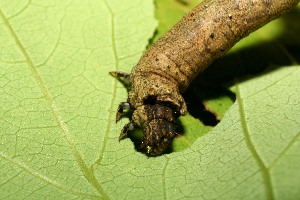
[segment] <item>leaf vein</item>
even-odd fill
[[[297,142],[298,139],[300,135],[300,132],[298,132],[297,135],[296,134],[293,138],[287,145],[283,150],[278,156],[271,164],[269,168],[271,169],[271,168],[275,166],[278,161],[283,157],[292,146],[295,142]]]
[[[274,199],[274,195],[271,180],[270,174],[268,169],[259,155],[251,138],[248,128],[246,118],[245,108],[244,105],[240,90],[238,81],[235,82],[237,101],[241,122],[241,126],[243,130],[242,132],[243,132],[246,144],[253,157],[261,171],[263,180],[265,184],[265,189],[267,194],[267,198],[271,200]]]
[[[115,17],[114,13],[112,9],[106,0],[104,0],[105,5],[110,13],[111,15],[111,24],[112,42],[112,46],[114,57],[115,63],[115,70],[118,71],[119,67],[119,58],[115,41]],[[103,144],[102,144],[98,158],[92,166],[93,167],[100,164],[102,160],[107,143],[108,139],[108,136],[111,129],[114,114],[111,112],[109,113],[108,122],[105,131]],[[113,110],[114,106],[114,102],[116,101],[117,91],[117,81],[115,78],[113,83],[114,85],[114,89],[112,93],[112,98],[110,102],[109,110]]]
[[[32,73],[40,88],[43,93],[45,98],[48,102],[50,106],[52,112],[58,124],[61,129],[63,134],[66,139],[76,161],[80,167],[80,168],[87,179],[98,192],[104,197],[108,198],[107,194],[102,187],[94,175],[89,169],[83,159],[80,153],[76,147],[75,141],[72,137],[70,132],[55,104],[40,74],[36,67],[32,61],[29,55],[21,41],[11,25],[9,21],[3,13],[1,9],[0,10],[0,17],[3,19],[4,23],[8,29],[15,40],[16,45],[18,46],[21,52],[24,56],[29,67]]]
[[[63,185],[60,184],[54,180],[51,179],[39,173],[35,172],[35,171],[24,164],[20,162],[10,158],[2,152],[0,152],[0,156],[4,159],[8,161],[19,168],[23,170],[19,172],[13,177],[20,175],[22,171],[24,171],[32,175],[53,186],[66,192],[74,194],[77,196],[84,197],[94,197],[96,196],[84,193],[74,190],[68,188]]]
[[[26,10],[32,2],[32,0],[28,0],[27,4],[18,12],[13,15],[9,17],[8,16],[8,20],[12,20],[11,19],[18,16]]]

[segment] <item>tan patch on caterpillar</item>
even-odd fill
[[[125,81],[131,84],[131,88],[128,94],[127,104],[121,103],[118,110],[117,122],[123,112],[123,108],[127,108],[129,103],[130,109],[134,110],[131,122],[124,127],[121,134],[120,139],[126,136],[128,131],[138,127],[143,129],[144,136],[144,140],[141,144],[142,151],[151,156],[161,155],[176,135],[176,118],[180,115],[185,115],[187,112],[185,101],[181,95],[186,89],[194,78],[201,72],[214,60],[222,55],[227,51],[239,40],[272,20],[289,11],[299,3],[299,0],[205,0],[190,12],[162,37],[145,52],[138,63],[132,70],[131,75],[118,72],[113,72],[115,76],[123,78],[126,76]],[[171,112],[174,117],[169,117]]]

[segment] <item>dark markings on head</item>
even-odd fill
[[[157,156],[163,154],[177,134],[175,121],[179,115],[185,115],[187,111],[186,105],[182,95],[193,79],[209,65],[213,61],[222,55],[227,51],[239,40],[272,20],[289,11],[299,3],[299,0],[205,0],[190,12],[182,19],[168,32],[147,50],[133,69],[130,75],[118,72],[113,72],[112,75],[121,77],[122,81],[131,85],[127,100],[133,112],[130,123],[123,128],[121,135],[123,139],[129,131],[135,128],[142,128],[144,135],[144,139],[139,146],[148,156]],[[118,120],[127,106],[128,104],[120,104],[118,111]]]

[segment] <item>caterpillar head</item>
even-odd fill
[[[176,128],[174,124],[164,119],[154,119],[147,123],[144,127],[143,131],[144,135],[144,139],[140,146],[141,150],[145,152],[147,155],[152,156],[157,156],[163,154],[169,147],[173,140],[173,139],[176,135]]]
[[[177,135],[176,130],[176,126],[175,122],[178,116],[179,115],[169,107],[165,105],[161,104],[157,104],[151,105],[147,104],[137,108],[134,112],[132,118],[133,122],[137,124],[138,126],[142,128],[144,137],[139,147],[141,151],[146,153],[149,156],[157,156],[163,154],[169,147],[172,142],[174,137]]]

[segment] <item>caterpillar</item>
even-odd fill
[[[259,28],[295,7],[299,2],[299,0],[205,0],[187,14],[172,28],[166,33],[155,43],[145,51],[136,66],[134,66],[130,74],[117,71],[110,72],[111,75],[117,77],[130,86],[128,94],[127,102],[121,102],[118,108],[116,116],[116,122],[118,122],[126,111],[132,110],[133,112],[129,123],[124,126],[119,137],[119,140],[126,138],[128,133],[137,128],[141,128],[144,136],[143,141],[139,144],[142,151],[149,156],[158,156],[164,153],[171,143],[177,134],[176,121],[178,117],[187,113],[187,108],[182,95],[194,78],[205,69],[217,58],[225,53],[237,42]]]

